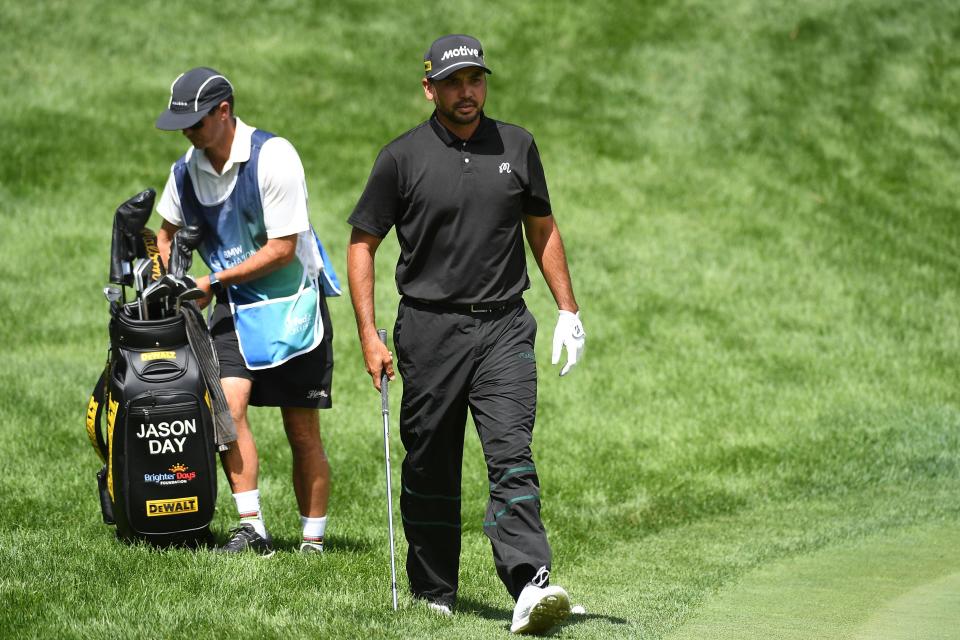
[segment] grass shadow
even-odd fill
[[[458,597],[456,607],[457,612],[476,615],[483,618],[491,620],[500,620],[509,622],[512,618],[512,611],[494,607],[469,597]]]
[[[376,551],[376,546],[363,539],[347,536],[335,535],[324,538],[324,552],[344,552],[360,554],[368,554]],[[278,536],[274,538],[274,548],[283,551],[298,551],[302,539],[298,536]]]
[[[509,629],[512,618],[512,610],[497,608],[468,597],[459,597],[457,601],[456,610],[458,614],[472,614],[485,619],[504,623],[505,629]],[[554,628],[547,636],[552,636],[561,633],[566,629],[588,621],[599,620],[615,625],[630,625],[629,621],[623,618],[600,614],[586,613],[584,614],[573,614],[563,623]]]
[[[628,625],[631,623],[626,619],[609,615],[589,613],[583,614],[572,614],[570,618],[561,625],[558,629],[562,629],[586,622],[590,620],[600,620],[611,624],[620,625]]]

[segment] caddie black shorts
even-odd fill
[[[332,406],[332,378],[334,365],[332,343],[333,333],[325,300],[322,295],[320,303],[324,329],[324,335],[319,345],[311,351],[296,357],[279,366],[267,369],[251,370],[246,367],[241,354],[233,319],[226,302],[217,303],[210,317],[209,324],[219,362],[221,378],[238,377],[253,381],[249,405],[257,406],[297,407],[327,409]]]

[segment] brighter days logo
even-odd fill
[[[167,471],[158,473],[144,473],[144,483],[152,483],[160,485],[183,484],[193,480],[197,477],[197,472],[188,470],[190,468],[181,463],[176,463],[170,467]]]

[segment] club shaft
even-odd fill
[[[391,581],[392,603],[394,611],[398,610],[398,602],[396,572],[392,492],[392,483],[391,462],[389,440],[389,411],[388,378],[385,368],[381,373],[380,385],[383,426],[383,433],[385,464],[385,471],[387,502],[388,524],[390,547]],[[386,331],[380,328],[378,335],[381,341],[386,344]]]
[[[397,611],[398,605],[396,572],[395,553],[395,538],[392,511],[393,513],[392,491],[389,436],[388,414],[384,414],[384,449],[386,462],[385,467],[387,494],[388,527],[390,542],[391,582],[392,599],[393,609]]]

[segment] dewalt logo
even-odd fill
[[[141,354],[141,361],[151,361],[164,359],[171,360],[176,360],[176,352],[172,351],[156,351],[152,352],[146,352]]]
[[[198,511],[198,498],[195,496],[180,499],[158,500],[152,500],[146,501],[147,517],[176,515]]]

